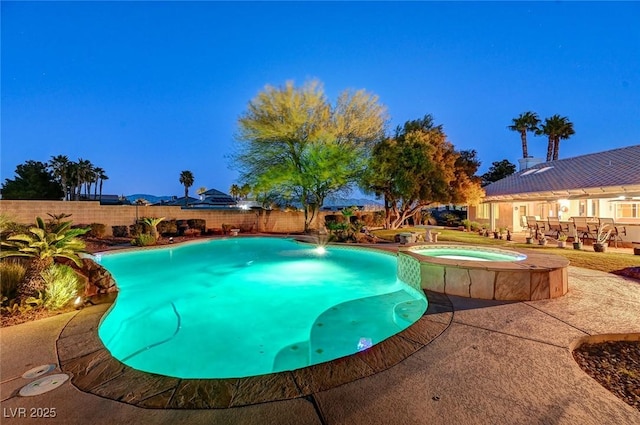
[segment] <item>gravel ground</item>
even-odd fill
[[[583,370],[615,395],[640,411],[640,341],[619,341],[594,344],[584,344],[574,351],[573,356]]]

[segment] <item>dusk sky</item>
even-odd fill
[[[560,159],[640,143],[640,2],[405,2],[401,3],[213,2],[1,2],[1,180],[14,177],[15,166],[30,159],[46,162],[55,155],[87,159],[104,169],[109,177],[102,192],[109,194],[181,195],[184,191],[178,180],[181,170],[191,170],[196,178],[190,193],[203,186],[228,192],[238,173],[229,168],[238,118],[252,98],[267,84],[278,86],[292,79],[298,86],[311,79],[321,80],[332,103],[343,89],[364,89],[378,95],[390,114],[389,131],[408,120],[432,113],[457,149],[476,149],[484,173],[493,161],[507,159],[515,164],[522,155],[519,135],[506,129],[512,118],[531,109],[543,119],[557,113],[572,120],[576,134],[560,144]],[[529,136],[529,155],[545,157],[547,138]]]

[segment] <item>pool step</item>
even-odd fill
[[[280,350],[274,359],[273,372],[278,372],[292,370],[308,366],[309,364],[309,341],[301,341],[287,346]]]
[[[427,304],[425,299],[417,299],[403,289],[387,294],[362,298],[339,304],[322,313],[316,320],[311,330],[310,345],[309,351],[311,364],[321,363],[330,359],[351,354],[355,351],[361,351],[380,341],[372,337],[372,335],[385,335],[390,336],[404,329],[420,317],[426,309]],[[399,312],[402,319],[396,319]],[[379,315],[382,310],[385,315]]]

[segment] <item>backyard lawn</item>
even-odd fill
[[[582,250],[575,250],[570,242],[565,249],[557,248],[554,241],[549,241],[548,246],[532,245],[480,236],[475,232],[464,232],[457,230],[446,230],[439,230],[438,242],[446,242],[465,243],[479,245],[488,245],[510,249],[529,249],[542,250],[548,253],[563,256],[570,260],[572,266],[608,272],[613,272],[632,267],[640,267],[640,257],[629,253],[614,252],[596,253],[590,245],[584,245]],[[403,228],[395,230],[378,230],[371,232],[378,237],[393,242],[395,234],[405,232],[412,232],[425,233],[424,228]]]

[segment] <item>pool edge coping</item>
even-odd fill
[[[453,307],[447,295],[424,290],[428,303],[427,309],[417,321],[402,331],[361,352],[322,363],[295,370],[243,378],[207,379],[180,379],[139,371],[123,364],[112,357],[98,336],[98,326],[112,305],[111,301],[84,309],[70,319],[61,332],[56,342],[56,352],[61,370],[71,376],[71,383],[81,391],[109,399],[144,408],[165,409],[220,409],[245,406],[269,402],[302,398],[374,375],[395,366],[426,346],[438,337],[450,326],[453,316]]]

